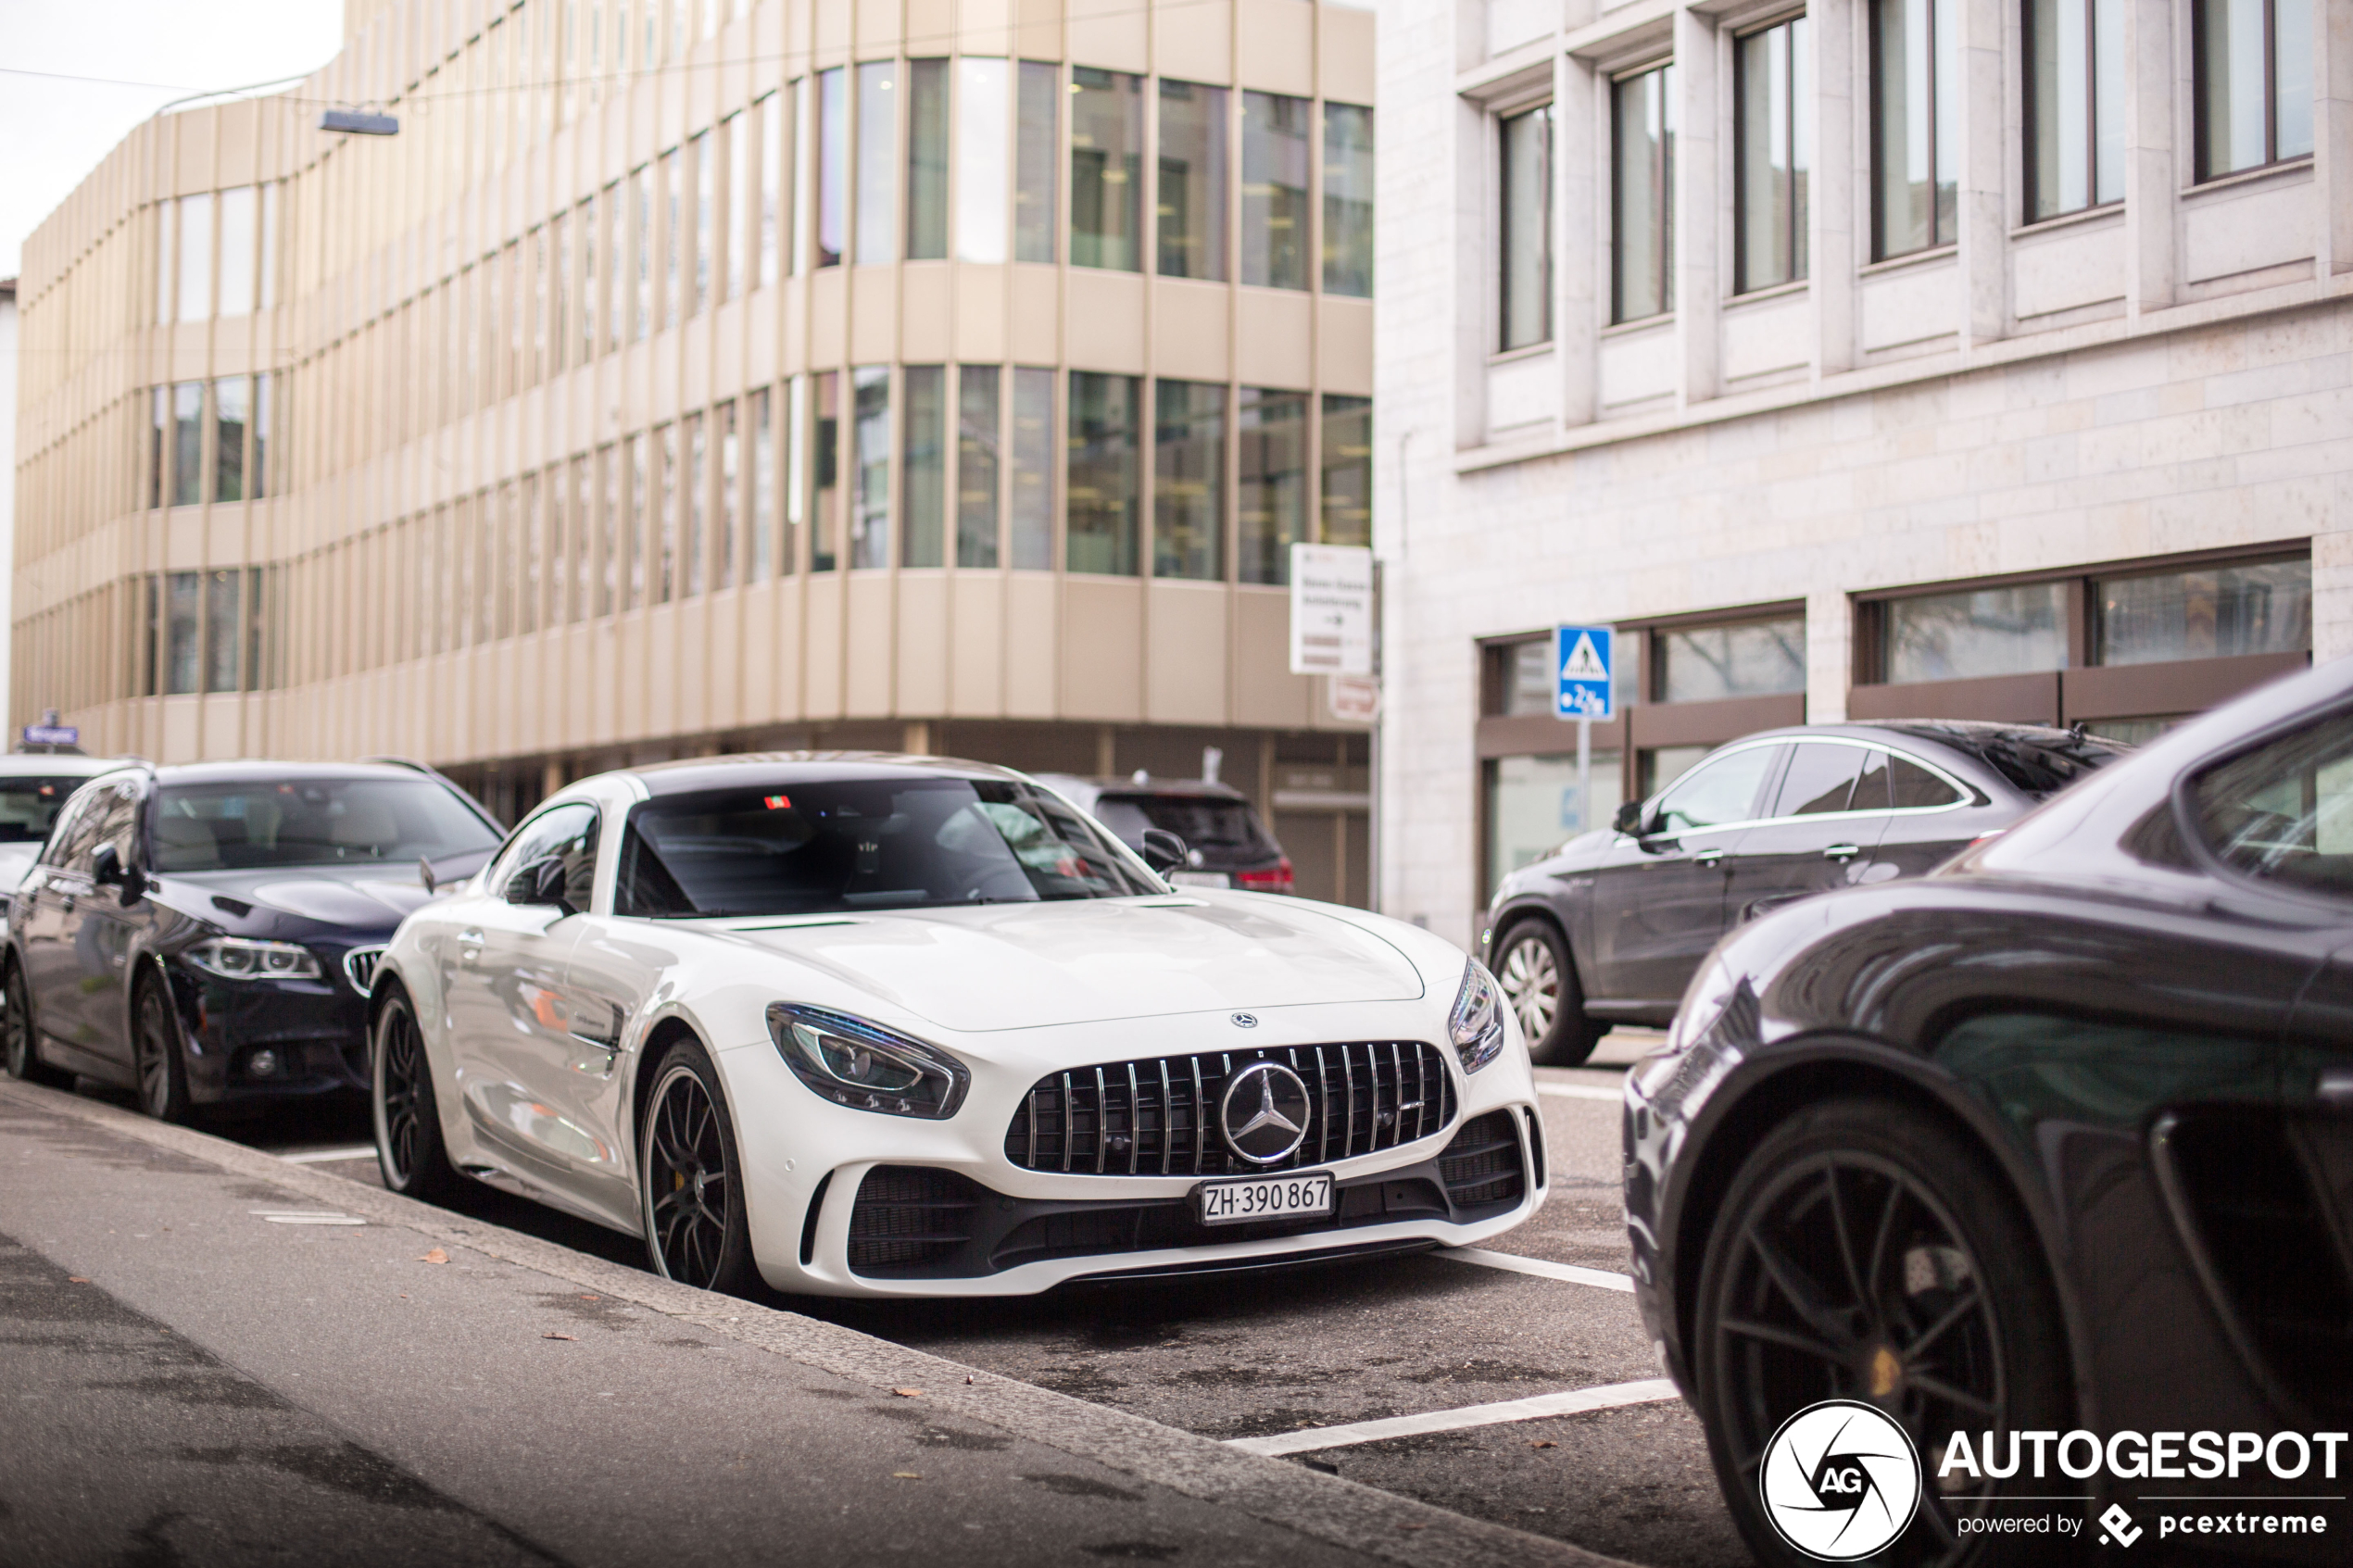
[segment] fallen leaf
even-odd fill
[[[895,1396],[904,1398],[917,1398],[922,1397],[923,1391],[917,1388],[906,1387],[894,1387],[891,1391]]]
[[[89,1279],[83,1276],[69,1276],[69,1282],[78,1284],[86,1284],[91,1283]]]
[[[551,1332],[543,1334],[543,1338],[550,1340],[575,1341],[575,1336],[561,1333]]]
[[[924,1479],[920,1474],[910,1472],[894,1472],[893,1478],[915,1480]]]
[[[972,1375],[968,1374],[964,1380],[965,1384],[968,1386],[974,1385],[975,1379]]]
[[[1400,1530],[1408,1531],[1416,1531],[1428,1528],[1426,1524],[1418,1523],[1403,1523],[1399,1525]]]
[[[1554,1448],[1558,1446],[1554,1441],[1541,1439],[1529,1440],[1529,1446],[1532,1449],[1541,1449]]]
[[[584,1300],[593,1301],[600,1299],[599,1296],[592,1294],[584,1294],[579,1298]]]
[[[431,1264],[447,1264],[449,1261],[446,1250],[436,1247],[421,1256],[417,1261]]]

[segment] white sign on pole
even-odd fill
[[[1371,723],[1377,721],[1380,713],[1381,691],[1378,682],[1369,677],[1332,676],[1327,682],[1327,709],[1335,720],[1350,722]]]
[[[1296,674],[1369,676],[1373,673],[1372,651],[1373,557],[1369,547],[1294,544],[1290,548],[1290,670]]]

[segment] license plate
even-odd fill
[[[1231,877],[1226,873],[1179,871],[1169,874],[1167,879],[1172,885],[1211,888],[1231,888]]]
[[[1332,1211],[1334,1183],[1330,1173],[1318,1173],[1203,1183],[1194,1189],[1197,1212],[1202,1223],[1211,1225],[1239,1223],[1275,1219],[1327,1215]]]

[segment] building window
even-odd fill
[[[955,195],[956,255],[962,261],[999,265],[1008,259],[1010,115],[1008,61],[1000,58],[964,57],[957,59],[953,112],[956,154]]]
[[[155,320],[157,324],[168,324],[174,320],[177,295],[175,271],[177,219],[178,206],[176,202],[166,200],[156,204],[157,225]]]
[[[1369,298],[1373,292],[1375,166],[1374,111],[1368,107],[1327,102],[1324,107],[1323,232],[1322,243],[1323,288],[1327,294]]]
[[[779,569],[790,571],[791,557],[788,535],[780,547],[775,532],[778,521],[775,504],[776,472],[772,408],[772,389],[764,387],[751,394],[749,420],[751,438],[751,498],[749,513],[750,538],[748,565],[749,582],[764,582]]]
[[[1160,84],[1157,221],[1158,270],[1164,276],[1217,281],[1227,278],[1227,94],[1221,88],[1164,79]]]
[[[1246,387],[1239,389],[1238,430],[1239,501],[1238,506],[1239,580],[1244,583],[1280,585],[1289,583],[1290,546],[1308,539],[1308,395]]]
[[[269,459],[274,445],[272,434],[273,376],[262,375],[254,378],[254,405],[251,423],[252,451],[248,473],[251,494],[257,498],[274,494],[282,487],[271,474]]]
[[[957,529],[957,564],[960,568],[994,569],[999,563],[1001,403],[1001,367],[963,365],[958,370]]]
[[[169,387],[157,386],[150,389],[150,426],[148,433],[148,507],[160,508],[164,503],[170,463],[172,433],[172,393]]]
[[[897,62],[885,60],[857,66],[856,188],[855,204],[856,262],[862,264],[889,262],[896,255],[895,187],[897,173]]]
[[[1154,576],[1214,581],[1223,578],[1222,548],[1227,387],[1217,384],[1163,380],[1155,384],[1154,495]]]
[[[719,589],[730,588],[736,584],[742,513],[741,501],[742,472],[738,404],[732,399],[719,405],[712,414],[718,427],[717,457],[716,556],[714,581]]]
[[[1010,565],[1018,570],[1051,570],[1053,558],[1055,393],[1059,377],[1051,368],[1015,368],[1012,373],[1013,386],[1010,525]]]
[[[2311,647],[2312,603],[2309,557],[2296,559],[2221,566],[2095,580],[2095,658],[2100,665],[2122,665],[2305,651]]]
[[[1328,394],[1324,396],[1321,439],[1321,542],[1327,545],[1368,546],[1371,542],[1372,445],[1370,398]]]
[[[796,375],[786,383],[784,417],[783,503],[778,546],[779,571],[791,574],[799,560],[799,536],[811,516],[811,376]]]
[[[244,570],[233,568],[206,572],[204,690],[208,693],[233,693],[240,689],[239,659],[243,617],[241,609],[245,574]]]
[[[1800,614],[1738,622],[1661,630],[1652,633],[1653,700],[1663,703],[1688,703],[1803,692],[1806,687],[1805,620]]]
[[[1067,546],[1067,567],[1073,572],[1135,575],[1138,570],[1138,453],[1142,383],[1139,377],[1073,371],[1070,375]]]
[[[850,564],[853,569],[875,569],[888,566],[891,470],[890,366],[879,365],[854,368],[852,374],[854,394],[856,489]]]
[[[1490,892],[1513,872],[1547,858],[1568,839],[1592,827],[1607,825],[1615,816],[1622,793],[1622,759],[1619,751],[1594,749],[1589,758],[1592,801],[1579,799],[1578,763],[1574,753],[1498,757],[1487,764],[1485,822],[1488,845],[1487,886]]]
[[[772,92],[754,102],[751,111],[759,151],[759,256],[757,285],[774,284],[791,262],[785,259],[784,243],[786,220],[790,195],[786,104],[798,101],[798,82],[790,99]]]
[[[1143,134],[1142,77],[1086,67],[1074,67],[1072,86],[1071,174],[1073,188],[1070,259],[1073,265],[1132,271],[1139,270]]]
[[[1308,288],[1310,147],[1310,103],[1307,99],[1248,91],[1243,94],[1240,280],[1244,284],[1302,290]]]
[[[727,163],[726,247],[725,277],[720,293],[723,299],[740,297],[753,285],[755,127],[760,110],[731,115],[722,121]],[[559,277],[568,275],[568,265],[560,265]],[[561,219],[555,220],[560,235]]]
[[[814,266],[821,268],[839,265],[848,247],[847,213],[848,167],[848,107],[844,67],[819,72],[816,110]]]
[[[194,505],[203,500],[203,429],[205,383],[182,383],[172,387],[172,412],[173,431],[170,494],[172,506]]]
[[[183,322],[208,320],[212,314],[213,217],[213,196],[208,192],[178,198],[178,292],[176,319]]]
[[[1057,120],[1062,94],[1059,68],[1051,62],[1020,61],[1014,220],[1014,257],[1017,261],[1053,263],[1057,223],[1055,191],[1058,164]]]
[[[907,170],[907,259],[944,259],[948,253],[949,185],[949,63],[944,57],[909,60],[909,126]]]
[[[1500,121],[1500,349],[1509,351],[1550,341],[1552,334],[1551,304],[1552,257],[1551,174],[1553,107],[1548,103]]]
[[[2123,0],[2027,0],[2025,21],[2025,74],[2026,217],[2030,222],[2123,199]]]
[[[2066,585],[2056,582],[1915,596],[1886,601],[1881,612],[1881,668],[1889,684],[1909,684],[2054,671],[2068,665]]]
[[[1954,243],[1957,232],[1957,184],[1959,157],[1959,107],[1957,36],[1958,0],[1871,0],[1872,92],[1874,182],[1874,257],[1884,258]]]
[[[1736,181],[1736,292],[1748,292],[1804,279],[1808,275],[1807,232],[1813,102],[1810,85],[1810,23],[1802,16],[1735,40]]]
[[[901,562],[909,568],[938,567],[943,563],[946,470],[947,371],[945,367],[909,365],[903,370],[903,494]]]
[[[1627,322],[1664,314],[1674,309],[1672,222],[1675,119],[1673,66],[1664,65],[1614,82],[1611,94],[1613,129],[1612,239],[1613,321]]]
[[[812,439],[812,514],[811,570],[815,572],[837,570],[843,535],[841,468],[843,429],[839,371],[824,371],[813,376]]]
[[[166,575],[166,627],[163,687],[168,696],[192,694],[198,690],[201,647],[201,605],[205,574],[194,571],[172,572]]]
[[[252,314],[257,303],[257,187],[246,185],[222,191],[218,198],[220,232],[220,282],[217,314],[222,318],[238,318]]]
[[[2201,181],[2281,160],[2309,155],[2313,151],[2312,67],[2315,46],[2310,0],[2193,0],[2196,174]]]
[[[249,419],[248,396],[251,383],[245,377],[218,379],[213,384],[214,416],[214,481],[211,499],[221,503],[245,499],[245,438]]]

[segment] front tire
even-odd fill
[[[396,986],[378,1010],[371,1045],[371,1096],[380,1173],[387,1190],[428,1202],[446,1203],[462,1190],[463,1179],[448,1160],[439,1121],[430,1062],[409,997]]]
[[[724,1294],[747,1295],[757,1283],[741,1180],[742,1167],[723,1090],[710,1056],[698,1042],[686,1038],[672,1046],[659,1065],[642,1114],[639,1139],[640,1189],[650,1267],[663,1277]]]
[[[33,1024],[29,986],[19,965],[12,961],[6,964],[5,980],[0,982],[0,1051],[7,1074],[14,1079],[48,1086],[62,1087],[69,1085],[71,1077],[45,1064],[39,1059],[37,1038]]]
[[[164,1123],[186,1122],[191,1107],[181,1025],[162,980],[143,977],[134,1000],[134,1044],[139,1078],[139,1102],[144,1112]]]
[[[1540,1065],[1575,1067],[1589,1059],[1604,1031],[1585,1017],[1582,995],[1566,941],[1556,928],[1543,919],[1529,919],[1509,927],[1497,946],[1495,974],[1529,1043],[1531,1060]]]
[[[1977,1153],[1939,1122],[1900,1102],[1856,1098],[1817,1104],[1771,1131],[1744,1161],[1713,1218],[1691,1339],[1698,1408],[1726,1501],[1759,1563],[1794,1565],[1812,1562],[1783,1540],[1766,1512],[1759,1482],[1766,1448],[1783,1421],[1827,1399],[1863,1401],[1892,1416],[1910,1436],[1923,1463],[1922,1497],[1908,1527],[1874,1562],[1911,1568],[2021,1558],[2020,1537],[1961,1534],[1956,1521],[2007,1492],[2035,1489],[2032,1476],[2004,1481],[1938,1473],[1948,1442],[1965,1432],[1976,1449],[1983,1433],[2071,1429],[2074,1417],[2058,1309],[2037,1239],[2009,1192]]]

